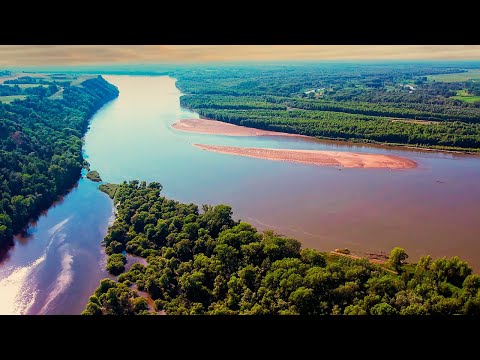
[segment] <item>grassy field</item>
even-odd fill
[[[460,100],[469,103],[473,103],[479,101],[480,101],[480,96],[477,96],[471,95],[465,90],[459,90],[461,91],[457,91],[457,95],[450,98]]]
[[[50,85],[46,84],[4,84],[2,85],[9,86],[13,87],[18,85],[21,89],[36,87],[43,86],[43,87],[47,87]]]
[[[32,77],[41,78],[45,78],[46,75],[44,74],[40,74],[22,73],[17,73],[6,76],[4,76],[0,77],[0,84],[2,84],[7,80],[14,80],[20,77],[28,76]]]
[[[438,124],[441,122],[437,121],[420,120],[408,119],[400,119],[394,118],[396,119],[391,119],[392,122],[397,122],[412,123],[428,125],[434,124]]]
[[[81,75],[83,76],[78,76],[76,79],[71,82],[71,86],[82,86],[81,83],[86,80],[96,77],[95,75]]]
[[[62,88],[54,94],[49,97],[47,98],[51,100],[56,100],[63,99],[63,94],[64,88]]]
[[[6,103],[8,104],[18,99],[19,100],[24,100],[26,97],[26,95],[10,95],[8,96],[0,96],[0,102],[2,103]]]
[[[53,83],[55,81],[60,82],[70,82],[70,85],[73,86],[82,87],[82,83],[86,80],[97,77],[94,75],[85,75],[63,74],[44,74],[22,73],[17,73],[17,74],[6,76],[8,77],[0,77],[0,83],[3,83],[4,80],[14,80],[19,77],[29,76],[35,78],[40,78],[43,80],[48,81]],[[13,96],[6,96],[0,97],[0,102],[5,103],[9,103],[17,99],[25,100],[25,95],[15,95]],[[21,89],[30,88],[41,86],[46,87],[51,84],[4,84],[12,87],[18,85]],[[54,100],[58,100],[63,99],[63,93],[64,89],[63,87],[58,91],[47,99]]]
[[[103,184],[99,186],[99,190],[106,193],[109,197],[113,199],[117,190],[120,185],[114,184]]]
[[[82,86],[81,83],[86,80],[97,77],[94,75],[86,75],[64,74],[45,74],[23,73],[17,73],[17,74],[6,76],[8,77],[0,77],[0,83],[6,80],[14,80],[17,78],[26,76],[34,78],[40,78],[43,80],[53,82],[70,82],[70,85],[75,86]],[[18,84],[21,88],[25,88],[37,86],[41,86],[41,84]],[[14,86],[17,84],[6,84],[5,85]],[[48,86],[48,84],[43,84],[43,86]]]
[[[468,70],[467,72],[461,73],[443,74],[426,76],[429,81],[452,82],[460,82],[469,80],[473,80],[480,81],[480,69],[474,69],[472,70]]]

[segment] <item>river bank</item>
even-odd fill
[[[187,204],[230,204],[236,220],[242,219],[262,231],[269,229],[301,241],[303,246],[321,251],[347,247],[357,254],[389,252],[395,246],[404,247],[413,263],[426,253],[435,258],[456,255],[470,263],[478,273],[480,266],[480,224],[477,219],[480,208],[480,163],[478,157],[456,154],[383,147],[364,144],[333,141],[319,141],[293,136],[228,136],[177,131],[170,126],[180,119],[191,119],[199,116],[179,106],[180,93],[170,77],[106,76],[105,80],[119,87],[120,96],[100,109],[91,120],[83,148],[84,157],[99,174],[104,182],[117,184],[134,179],[159,182],[164,186],[163,195]],[[50,295],[52,300],[42,313],[51,314],[79,314],[101,279],[108,276],[105,270],[105,249],[100,245],[113,218],[113,201],[98,189],[98,184],[82,178],[77,187],[64,198],[63,202],[50,209],[29,227],[26,238],[16,238],[16,246],[0,268],[0,286],[13,283],[11,301],[3,313],[38,314]],[[222,146],[383,154],[409,158],[419,165],[407,171],[392,171],[388,169],[343,171],[327,166],[306,166],[300,163],[278,162],[240,156],[227,156],[193,147],[194,142]],[[32,299],[34,293],[37,305],[25,310],[24,303]],[[116,190],[110,187],[110,196]]]

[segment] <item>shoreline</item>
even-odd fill
[[[411,150],[416,151],[447,153],[457,155],[467,155],[480,156],[480,150],[470,149],[466,150],[458,149],[446,149],[431,147],[425,147],[408,144],[388,143],[358,139],[360,140],[338,138],[320,137],[298,134],[266,130],[250,127],[237,125],[213,119],[205,118],[197,119],[181,119],[172,124],[171,127],[179,131],[186,132],[213,135],[238,136],[283,136],[305,138],[314,141],[338,142],[351,146],[362,146],[386,149],[395,149],[405,151]],[[187,107],[183,107],[191,111],[196,111]]]
[[[224,146],[200,144],[194,144],[192,145],[203,150],[224,154],[248,157],[275,161],[279,161],[301,163],[310,165],[329,166],[333,166],[342,168],[379,168],[383,169],[387,168],[392,170],[417,168],[418,164],[414,161],[410,159],[395,155],[374,154],[360,153],[314,150],[275,149]]]
[[[179,131],[203,134],[246,137],[249,136],[277,136],[294,137],[311,138],[310,136],[281,132],[265,130],[249,127],[241,126],[216,120],[208,119],[181,119],[171,125],[171,127]]]

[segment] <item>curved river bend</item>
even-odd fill
[[[85,137],[84,153],[93,170],[98,170],[104,181],[117,183],[126,180],[136,179],[161,182],[164,187],[163,194],[178,201],[214,204],[225,203],[232,206],[236,217],[251,223],[260,229],[270,228],[280,233],[297,238],[306,246],[327,251],[346,246],[357,253],[390,251],[393,246],[403,246],[413,262],[426,253],[434,257],[458,255],[480,270],[480,187],[480,158],[472,156],[317,141],[293,137],[236,137],[187,133],[173,129],[170,125],[182,118],[199,118],[197,114],[179,107],[180,92],[175,86],[175,80],[168,77],[105,76],[106,80],[119,87],[120,96],[97,112]],[[100,244],[113,217],[113,202],[97,189],[98,184],[82,178],[72,192],[29,227],[28,238],[16,237],[16,245],[0,265],[0,314],[79,314],[101,279],[108,276],[105,270],[105,255]],[[419,165],[417,169],[393,171],[382,169],[342,169],[271,161],[207,152],[192,146],[196,143],[216,145],[325,150],[395,154],[415,160]]]

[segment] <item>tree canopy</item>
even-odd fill
[[[109,264],[115,263],[118,267],[112,273],[117,274],[124,265],[124,251],[146,258],[147,266],[136,263],[129,270],[120,274],[117,282],[104,279],[87,305],[84,314],[126,314],[149,313],[138,299],[136,289],[147,292],[155,302],[156,311],[164,311],[168,314],[233,314],[368,315],[473,314],[480,314],[480,276],[472,274],[472,268],[465,262],[455,257],[434,260],[426,255],[416,265],[405,264],[406,254],[403,249],[394,248],[391,259],[399,272],[372,263],[365,259],[355,259],[323,253],[313,249],[302,249],[299,241],[278,235],[271,231],[259,232],[250,224],[232,219],[232,210],[228,205],[204,206],[200,210],[197,205],[180,203],[161,196],[161,184],[135,181],[118,185],[113,199],[117,207],[117,216],[104,240]]]
[[[175,75],[178,79],[177,85],[185,95],[181,97],[181,105],[196,111],[203,117],[254,128],[306,135],[321,138],[350,140],[354,141],[405,144],[427,147],[480,150],[480,99],[471,103],[459,100],[457,93],[463,91],[472,96],[480,92],[480,86],[476,81],[444,82],[428,80],[427,75],[461,72],[466,70],[444,65],[421,65],[409,66],[400,64],[380,65],[352,65],[305,64],[296,66],[242,67],[218,67],[214,69],[204,69],[177,71]]]
[[[79,86],[65,86],[62,99],[54,100],[47,98],[51,93],[57,90],[56,85],[51,83],[49,87],[36,87],[24,89],[29,95],[22,101],[17,100],[9,104],[0,104],[0,247],[11,244],[13,234],[18,233],[31,220],[72,187],[79,178],[83,164],[82,151],[82,137],[87,130],[89,119],[102,105],[118,96],[118,89],[99,76],[85,81]],[[32,81],[30,77],[8,80],[17,84]],[[7,88],[17,91],[18,85],[11,87],[4,85],[0,87],[0,93]]]

